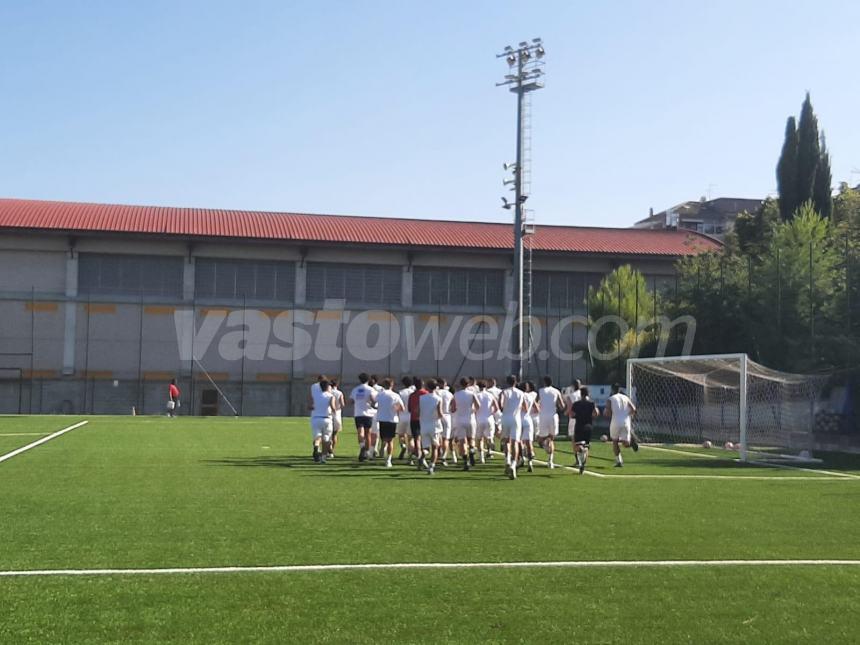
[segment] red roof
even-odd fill
[[[71,232],[97,232],[255,239],[300,242],[370,244],[406,246],[496,249],[513,249],[512,227],[507,224],[434,220],[221,210],[209,209],[116,205],[13,199],[0,199],[0,229],[16,229]],[[589,227],[539,226],[529,241],[533,250],[542,251],[608,254],[683,256],[720,248],[720,243],[706,236],[689,231],[622,229]]]

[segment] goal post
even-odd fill
[[[810,461],[816,406],[827,376],[793,374],[770,369],[753,361],[745,354],[689,356],[628,359],[626,367],[628,392],[637,407],[636,432],[643,441],[679,444],[701,444],[706,440],[718,445],[730,442],[737,445],[741,461]]]

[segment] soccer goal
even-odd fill
[[[811,462],[812,435],[817,402],[827,377],[793,374],[770,369],[750,360],[745,354],[629,359],[627,363],[627,390],[637,407],[635,430],[641,441],[681,444],[702,444],[707,441],[717,446],[736,443],[741,461]]]

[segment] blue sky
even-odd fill
[[[0,9],[0,196],[85,201],[497,221],[508,221],[510,214],[500,208],[502,163],[514,157],[515,97],[494,85],[507,69],[494,55],[505,45],[541,35],[547,48],[546,88],[533,95],[533,180],[531,201],[538,223],[625,226],[655,210],[704,195],[758,197],[775,191],[774,171],[787,115],[797,113],[808,89],[832,153],[834,183],[860,179],[860,84],[860,2],[826,0],[813,3],[757,2],[331,2],[30,2],[5,0]]]

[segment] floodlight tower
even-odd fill
[[[512,171],[512,178],[503,180],[503,185],[511,187],[515,194],[514,202],[510,203],[503,197],[503,208],[507,209],[514,208],[514,259],[513,284],[516,301],[515,322],[516,329],[512,341],[513,354],[512,371],[520,380],[523,375],[523,310],[524,300],[523,277],[523,238],[526,224],[523,215],[523,206],[528,197],[525,193],[523,180],[526,160],[523,154],[524,123],[526,116],[524,101],[526,94],[544,87],[542,81],[545,51],[540,38],[535,38],[530,42],[521,41],[517,47],[508,46],[495,57],[505,59],[509,67],[509,73],[496,86],[507,86],[517,97],[516,160],[513,164],[505,164],[503,169]]]

